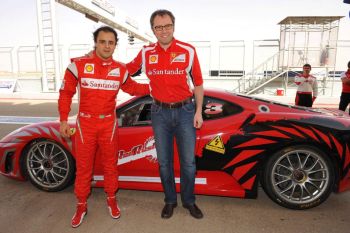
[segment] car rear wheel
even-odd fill
[[[327,199],[331,193],[335,178],[334,171],[330,158],[321,151],[314,147],[308,146],[293,146],[284,149],[276,153],[269,158],[264,168],[262,184],[263,188],[267,194],[273,201],[282,206],[293,209],[308,209],[317,206]]]
[[[61,145],[56,142],[49,140],[44,139],[35,141],[28,145],[23,154],[21,164],[23,170],[26,177],[30,180],[32,184],[42,190],[52,192],[58,191],[62,190],[71,184],[74,179],[74,174],[75,168],[74,161],[70,153]]]

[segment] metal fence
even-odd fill
[[[228,41],[194,41],[188,42],[196,47],[204,78],[210,87],[217,87],[239,91],[243,87],[249,85],[249,77],[252,79],[266,76],[275,71],[275,68],[268,68],[271,66],[262,67],[262,64],[265,62],[278,51],[277,46],[279,40],[265,40],[255,41],[247,46],[243,40],[230,40]],[[40,81],[42,74],[40,68],[40,59],[38,45],[32,46],[0,47],[0,77],[11,78],[15,78],[21,82],[26,79],[37,80],[38,85],[41,86]],[[337,51],[335,65],[332,69],[328,69],[326,72],[322,71],[313,70],[322,81],[320,85],[321,95],[327,95],[332,96],[338,94],[340,83],[339,76],[340,72],[346,70],[346,65],[350,58],[350,40],[337,41]],[[59,70],[63,73],[71,58],[81,56],[92,50],[93,45],[89,44],[72,44],[68,46],[59,46]],[[124,58],[128,61],[134,58],[144,44],[134,44],[123,49],[118,47],[118,55],[122,53]],[[281,87],[288,89],[294,88],[290,77],[277,79],[266,89],[273,93],[276,88]],[[23,90],[33,87],[32,84],[21,85]],[[273,59],[271,67],[275,67],[279,62]],[[299,68],[294,68],[295,72]]]

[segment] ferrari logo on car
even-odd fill
[[[217,136],[211,140],[208,144],[206,144],[205,148],[212,151],[224,154],[225,153],[225,149],[224,144],[221,138],[221,136],[217,135],[219,136]]]
[[[75,134],[76,130],[76,128],[70,128],[70,134],[73,135]]]

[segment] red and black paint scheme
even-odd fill
[[[272,154],[286,147],[297,145],[311,145],[320,149],[328,155],[337,166],[339,183],[336,184],[335,190],[340,191],[346,188],[342,186],[340,181],[346,178],[349,178],[350,160],[349,146],[350,142],[350,128],[338,122],[331,120],[323,120],[319,118],[310,118],[290,120],[283,120],[260,122],[256,122],[252,116],[251,121],[242,126],[242,134],[232,135],[224,145],[226,149],[224,154],[203,148],[203,155],[197,158],[197,170],[217,171],[221,170],[234,177],[237,181],[245,190],[245,197],[251,197],[255,198],[257,194],[259,172],[264,168],[264,161]]]
[[[338,110],[316,109],[292,106],[271,101],[217,90],[206,90],[203,108],[204,125],[197,133],[196,156],[197,171],[195,192],[199,194],[249,198],[257,198],[259,183],[273,201],[282,206],[294,209],[306,209],[314,207],[325,201],[332,192],[342,192],[350,189],[350,118]],[[44,122],[23,127],[9,134],[0,141],[0,173],[8,177],[23,180],[28,179],[38,188],[48,191],[59,191],[71,184],[74,179],[75,170],[74,161],[74,135],[69,139],[62,138],[59,133],[59,122]],[[161,191],[162,187],[160,181],[155,147],[150,118],[150,108],[152,101],[149,96],[133,98],[117,107],[117,111],[119,127],[118,132],[119,153],[118,151],[119,187],[127,189]],[[97,152],[93,185],[100,188],[103,184],[103,175],[99,154]],[[177,151],[175,146],[174,169],[178,191],[180,172]],[[69,124],[74,132],[75,126],[74,122]]]

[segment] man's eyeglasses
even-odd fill
[[[168,25],[162,25],[156,26],[155,25],[154,30],[157,31],[169,30],[173,28],[173,24],[166,24]]]

